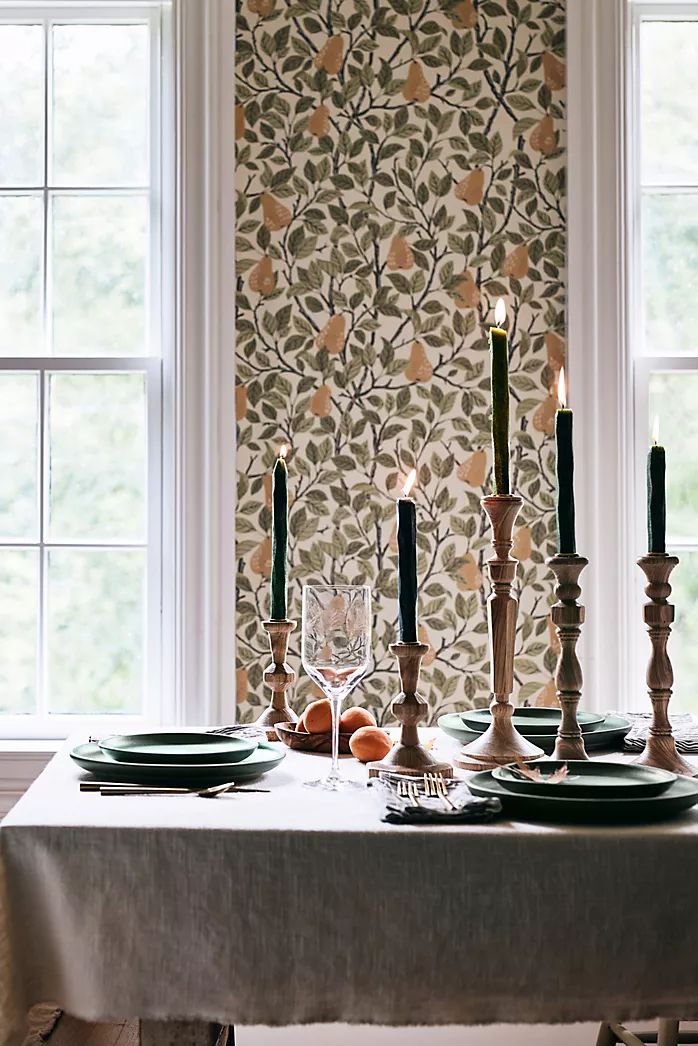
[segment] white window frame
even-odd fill
[[[164,158],[158,181],[173,188],[162,195],[161,255],[167,262],[155,276],[162,284],[162,358],[134,358],[121,368],[146,370],[151,387],[148,463],[162,496],[150,520],[160,557],[154,556],[162,600],[153,610],[158,620],[151,649],[160,679],[157,691],[165,699],[149,703],[142,717],[110,716],[51,716],[50,724],[33,716],[0,717],[0,737],[28,739],[19,749],[35,753],[40,764],[46,759],[46,747],[35,739],[86,732],[101,733],[116,728],[163,720],[177,724],[212,724],[234,720],[234,476],[233,263],[233,148],[230,118],[233,106],[234,7],[226,0],[172,0],[171,4],[142,0],[19,4],[0,3],[0,19],[31,21],[43,16],[58,20],[68,12],[81,18],[132,20],[134,15],[156,19],[163,45],[151,53],[160,80],[163,113],[173,113],[157,130],[159,140],[152,154]],[[41,358],[8,361],[22,368],[113,370],[113,361]],[[17,741],[0,742],[0,748],[17,754]],[[162,431],[162,440],[149,438]]]
[[[577,496],[580,552],[591,561],[581,580],[587,615],[581,647],[585,678],[585,704],[600,710],[646,708],[644,673],[649,651],[640,609],[643,578],[635,560],[647,551],[644,467],[647,451],[647,391],[650,370],[695,370],[695,360],[647,357],[632,351],[641,336],[640,241],[639,93],[637,89],[636,37],[639,17],[681,18],[698,12],[698,3],[628,0],[567,0],[568,87],[568,353],[573,405],[577,418]]]

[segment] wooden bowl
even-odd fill
[[[280,723],[275,725],[276,733],[279,739],[290,748],[308,752],[331,754],[332,748],[332,738],[330,732],[317,733],[313,734],[297,730],[294,724],[288,723]],[[351,754],[349,744],[352,734],[340,732],[339,739],[339,754]]]

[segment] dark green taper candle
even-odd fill
[[[494,491],[496,495],[508,495],[510,491],[509,466],[509,389],[508,366],[509,362],[507,333],[500,326],[490,328],[491,376],[492,406],[492,435],[494,466]],[[506,312],[503,300],[499,298],[495,312],[495,319],[498,324],[504,323]]]
[[[657,443],[658,436],[656,422],[654,443],[650,448],[647,463],[647,505],[648,549],[649,553],[666,554],[666,500],[665,483],[666,461],[665,448]]]
[[[418,642],[417,629],[417,555],[416,532],[416,503],[407,496],[417,473],[413,471],[405,484],[404,496],[397,500],[398,588],[399,618],[399,629],[400,641],[406,643]]]
[[[272,481],[272,561],[271,584],[271,620],[284,620],[287,616],[287,560],[288,538],[288,506],[286,448],[282,446],[273,470]]]
[[[576,554],[574,486],[573,482],[574,468],[573,441],[573,411],[565,407],[566,397],[564,370],[561,370],[558,397],[562,405],[556,412],[556,442],[557,458],[556,462],[557,484],[557,513],[559,554]]]

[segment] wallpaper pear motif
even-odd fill
[[[565,13],[563,0],[238,0],[236,72],[237,314],[236,363],[237,445],[237,694],[240,720],[250,719],[267,699],[260,679],[269,651],[259,623],[267,614],[271,549],[270,472],[278,445],[289,444],[291,616],[300,619],[300,587],[307,582],[370,583],[374,589],[374,665],[354,697],[384,718],[398,678],[388,645],[397,636],[395,500],[411,467],[418,470],[420,637],[433,647],[424,664],[423,688],[434,714],[488,700],[484,565],[490,534],[479,500],[492,489],[487,331],[498,296],[506,300],[511,343],[513,485],[525,500],[514,544],[521,595],[516,666],[519,701],[552,704],[556,638],[549,619],[553,584],[543,561],[555,551],[553,431],[556,381],[565,356]],[[315,689],[300,670],[294,700],[300,705]],[[299,630],[292,639],[291,658],[299,671]]]

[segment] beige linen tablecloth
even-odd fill
[[[698,813],[649,828],[574,828],[502,822],[487,826],[389,826],[381,823],[371,794],[329,795],[302,789],[302,781],[327,770],[327,759],[290,752],[283,765],[266,778],[272,793],[205,800],[194,797],[107,798],[78,792],[80,773],[63,750],[6,819],[0,831],[1,918],[0,927],[0,1009],[2,1046],[19,1043],[21,1016],[31,1003],[51,999],[76,1016],[96,1020],[135,1016],[153,1019],[198,1019],[273,1025],[309,1022],[439,1023],[547,1022],[664,1016],[698,1017]],[[343,759],[344,771],[363,778],[365,771],[353,761]]]

